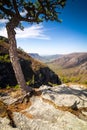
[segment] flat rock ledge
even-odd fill
[[[77,86],[68,86],[64,84],[63,85],[55,86],[56,87],[44,86],[44,85],[42,86],[38,89],[36,91],[38,94],[40,91],[40,94],[34,95],[30,98],[31,105],[25,109],[20,108],[22,109],[19,111],[13,111],[13,118],[15,125],[15,127],[12,127],[8,118],[6,117],[2,118],[1,116],[0,119],[0,130],[87,130],[87,89]],[[3,100],[5,103],[10,104],[17,100],[16,98],[10,97],[9,98],[9,93],[8,95],[2,96],[0,96],[0,99],[4,99]]]

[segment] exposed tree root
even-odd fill
[[[43,93],[42,92],[37,90],[33,90],[30,92],[25,94],[21,94],[23,95],[17,99],[18,100],[11,104],[11,105],[24,104],[22,103],[26,104],[29,103],[31,97],[34,96],[39,96]]]
[[[22,112],[20,111],[27,109],[25,108],[29,108],[31,105],[30,98],[33,96],[40,96],[41,95],[41,91],[35,90],[31,91],[31,92],[26,94],[21,97],[18,98],[17,101],[16,101],[13,103],[9,105],[8,105],[2,101],[0,99],[0,117],[5,118],[3,117],[7,117],[10,121],[10,125],[15,128],[16,126],[13,116],[13,112],[20,112],[29,118],[33,118],[33,116],[32,115],[28,113]]]
[[[11,110],[7,109],[8,118],[10,121],[10,125],[14,128],[16,128],[16,126],[15,122],[13,118],[13,114]]]
[[[10,125],[15,128],[16,127],[15,123],[13,119],[13,115],[10,109],[8,109],[8,105],[4,103],[4,102],[0,100],[0,117],[3,117],[1,118],[7,117],[10,121]]]

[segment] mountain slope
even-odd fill
[[[18,50],[18,54],[20,61],[21,66],[24,74],[25,79],[29,86],[30,85],[36,87],[38,87],[43,84],[50,84],[48,83],[55,84],[60,84],[61,82],[58,76],[50,69],[44,64],[39,62],[32,58],[26,53],[22,51]],[[5,87],[9,85],[9,86],[13,86],[17,85],[17,83],[14,73],[12,66],[10,61],[8,52],[9,44],[8,44],[2,40],[0,42],[0,86],[1,88]]]
[[[60,58],[56,60],[52,62],[62,66],[64,68],[69,68],[78,66],[86,62],[87,62],[87,53],[74,53],[66,55],[61,58]]]
[[[74,82],[83,83],[87,84],[87,54],[86,52],[84,53],[74,53],[66,55],[58,59],[53,61],[53,62],[48,63],[48,67],[49,65],[51,69],[53,69],[56,73],[60,73],[59,74],[65,83],[66,82]]]

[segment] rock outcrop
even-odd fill
[[[60,86],[51,87],[47,86],[42,86],[38,89],[34,90],[37,92],[34,94],[33,94],[29,101],[30,105],[29,104],[21,104],[11,105],[13,101],[14,97],[11,97],[11,95],[8,91],[8,94],[6,95],[5,96],[3,91],[3,95],[0,96],[3,101],[8,104],[9,104],[10,101],[10,107],[8,107],[13,113],[13,120],[15,124],[15,128],[14,128],[9,124],[9,120],[7,117],[1,118],[0,119],[0,129],[3,130],[6,128],[6,130],[10,130],[12,127],[12,130],[45,130],[43,129],[48,130],[87,130],[87,89],[85,88],[79,88],[78,86],[74,85],[67,87],[69,86],[64,85],[60,85]],[[16,96],[15,99],[17,100]],[[7,97],[9,97],[10,95],[10,98]],[[76,107],[77,109],[74,108]],[[25,106],[27,105],[27,107]],[[1,112],[0,114],[1,116]],[[18,94],[17,95],[18,97]]]

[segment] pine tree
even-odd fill
[[[26,84],[19,61],[17,51],[17,45],[15,35],[16,35],[15,28],[20,27],[18,28],[22,29],[21,22],[21,21],[31,23],[35,23],[39,24],[40,22],[47,21],[56,21],[61,22],[61,21],[58,16],[60,12],[59,11],[58,12],[59,8],[63,8],[65,6],[66,0],[0,0],[0,19],[2,19],[3,18],[8,20],[7,25],[6,23],[6,28],[8,36],[9,44],[10,44],[9,51],[10,58],[15,74],[17,81],[21,88],[26,92],[30,91],[30,89]],[[20,14],[23,12],[26,12],[24,16]]]

